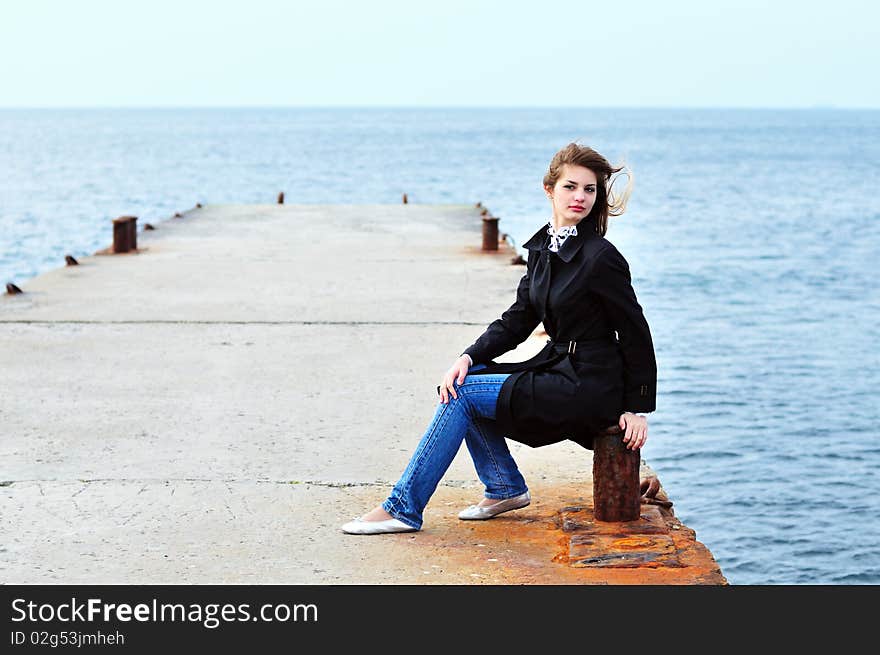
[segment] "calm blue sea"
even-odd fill
[[[22,281],[63,264],[64,255],[85,256],[110,243],[110,218],[133,213],[143,222],[162,219],[197,202],[272,202],[281,189],[292,203],[399,203],[402,192],[418,203],[485,203],[501,220],[501,228],[521,243],[549,216],[539,184],[551,153],[573,138],[589,143],[615,161],[625,160],[634,170],[636,189],[628,214],[612,223],[608,236],[629,260],[637,293],[653,330],[659,365],[658,411],[650,416],[651,439],[643,452],[675,502],[676,513],[713,552],[731,583],[880,583],[880,431],[877,424],[880,393],[880,111],[472,109],[221,109],[213,110],[0,110],[0,283]]]

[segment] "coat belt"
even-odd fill
[[[574,354],[579,346],[585,347],[602,343],[611,344],[617,342],[613,334],[610,334],[586,339],[563,341],[556,341],[552,339],[548,339],[547,343],[552,345],[555,350],[560,354],[564,348],[567,354]]]

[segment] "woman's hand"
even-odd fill
[[[619,422],[619,427],[626,432],[622,438],[627,448],[632,450],[640,448],[644,445],[647,439],[647,432],[648,426],[646,417],[628,412],[624,412],[620,417]]]
[[[450,393],[457,400],[457,393],[454,387],[454,382],[457,381],[459,385],[464,381],[469,369],[470,361],[467,355],[462,355],[446,373],[440,385],[440,392],[441,402],[445,404],[448,403],[448,398]]]

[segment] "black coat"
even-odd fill
[[[647,413],[655,410],[657,368],[650,330],[633,290],[628,264],[616,247],[596,232],[594,223],[585,219],[578,224],[578,234],[567,237],[557,254],[550,251],[546,223],[523,246],[529,250],[527,269],[518,286],[515,302],[465,351],[475,363],[487,366],[469,374],[511,373],[502,386],[496,407],[496,419],[507,437],[534,447],[571,439],[589,449],[596,431],[615,425],[624,411]],[[525,362],[500,364],[491,360],[525,341],[541,321],[550,339],[538,354]]]

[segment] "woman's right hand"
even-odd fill
[[[440,385],[439,390],[442,403],[447,404],[450,394],[457,399],[457,393],[453,383],[462,384],[469,371],[470,361],[467,355],[462,355],[452,366],[445,375]]]

